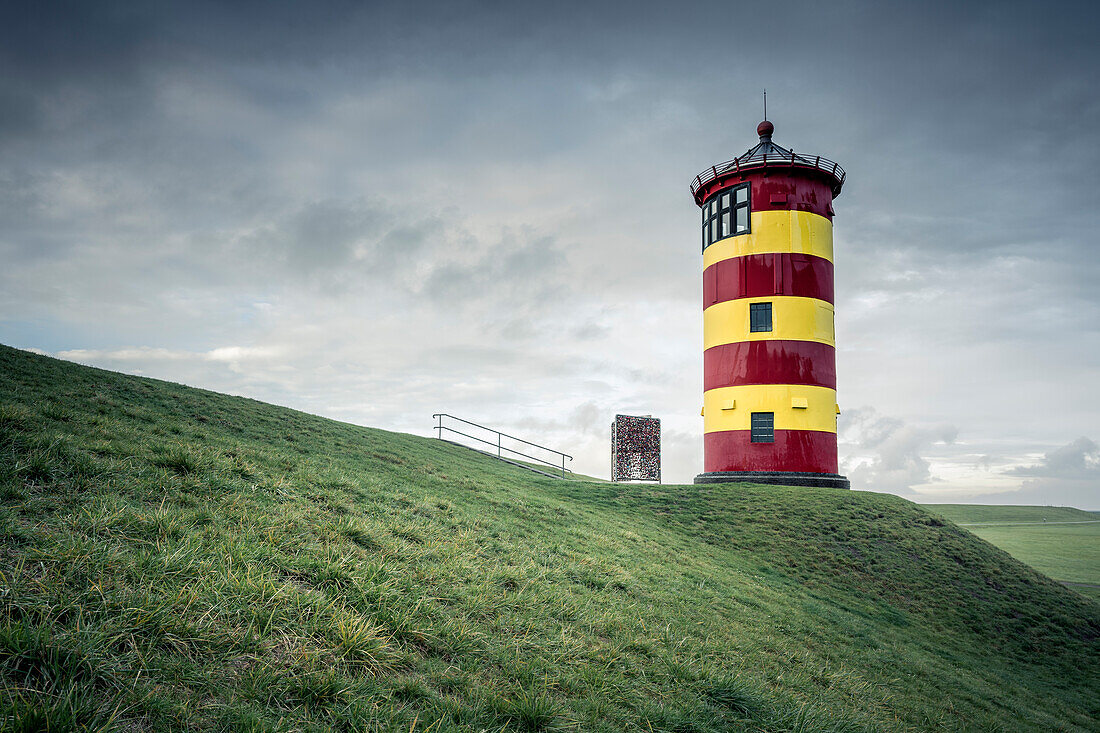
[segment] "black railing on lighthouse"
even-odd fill
[[[446,413],[437,413],[432,416],[438,423],[432,428],[438,432],[437,437],[443,440],[443,432],[446,431],[472,439],[496,449],[496,458],[512,463],[504,457],[505,453],[521,457],[553,469],[561,474],[561,478],[565,478],[567,473],[573,472],[566,468],[566,461],[572,461],[573,457],[556,450],[528,441]],[[560,458],[560,464],[507,447],[503,443],[504,438],[553,454]],[[467,433],[444,424],[445,419],[483,430],[496,436],[496,440],[487,440]],[[531,468],[522,464],[515,464],[527,468]],[[482,451],[488,453],[492,451]]]
[[[727,173],[754,170],[761,167],[767,168],[771,164],[794,168],[812,168],[828,174],[837,179],[837,190],[845,182],[847,172],[837,163],[821,156],[797,154],[792,150],[770,148],[761,152],[749,151],[752,153],[715,165],[699,174],[690,186],[693,196],[706,184]]]

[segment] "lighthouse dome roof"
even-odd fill
[[[717,178],[731,174],[746,173],[764,168],[779,168],[802,169],[822,174],[831,181],[834,196],[839,195],[846,176],[845,171],[835,162],[820,156],[796,152],[773,142],[774,125],[766,120],[757,125],[757,132],[761,139],[757,144],[744,153],[731,160],[715,165],[699,174],[693,182],[691,188],[693,196],[705,185]]]

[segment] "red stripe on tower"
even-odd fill
[[[837,437],[835,433],[807,430],[774,430],[774,443],[751,443],[751,431],[715,431],[704,435],[704,461],[711,472],[774,471],[833,474],[838,471],[837,446]]]
[[[811,385],[836,389],[835,347],[820,342],[785,340],[757,340],[738,342],[711,347],[704,352],[704,391],[718,388],[743,385],[782,384]]]
[[[832,303],[834,298],[833,265],[828,259],[812,255],[795,253],[765,253],[732,258],[720,261],[704,270],[704,308],[716,303],[743,298],[782,295],[814,298]]]

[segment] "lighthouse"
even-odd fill
[[[695,478],[696,483],[741,481],[768,484],[849,488],[849,481],[838,473],[834,310],[833,201],[840,194],[846,174],[838,164],[823,157],[785,148],[773,142],[774,125],[766,120],[757,126],[758,144],[731,161],[712,166],[695,178],[690,189],[702,213],[704,376],[704,472]]]

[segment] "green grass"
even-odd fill
[[[1100,608],[974,536],[907,501],[889,495],[742,485],[680,486],[628,485],[547,479],[439,441],[344,424],[253,401],[77,366],[0,346],[0,730],[477,731],[731,731],[1092,730],[1100,713]]]
[[[995,526],[970,528],[974,533],[1053,578],[1060,580],[1100,585],[1100,524],[1065,524],[1044,526]]]
[[[511,463],[529,467],[539,472],[552,475],[556,478],[562,476],[561,469],[548,464],[525,460],[511,456],[505,451],[502,458]],[[610,482],[606,479],[570,471],[567,462],[565,478],[576,481],[599,482]],[[483,445],[472,448],[492,457],[496,455],[492,449],[483,449]],[[460,438],[454,442],[461,442]]]
[[[925,505],[930,509],[954,521],[973,533],[1052,578],[1072,584],[1072,590],[1100,602],[1100,517],[1096,513],[1067,507],[952,505]]]
[[[923,508],[941,515],[960,525],[967,526],[974,524],[1006,523],[1096,521],[1100,518],[1096,513],[1069,507],[1036,506],[984,505],[945,504],[925,504]]]

